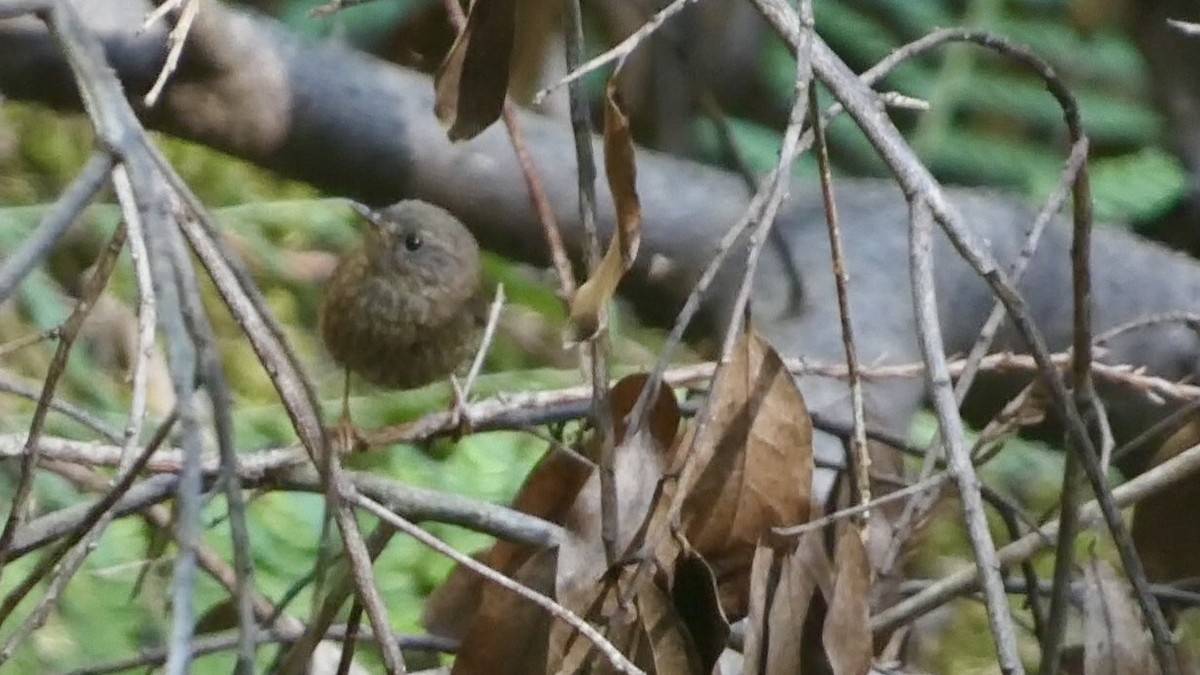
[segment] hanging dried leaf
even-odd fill
[[[1118,576],[1106,561],[1094,557],[1085,567],[1084,629],[1085,637],[1084,671],[1090,675],[1150,675],[1159,673],[1149,637],[1132,598],[1127,582]]]
[[[817,588],[823,585],[817,575],[828,574],[828,566],[811,564],[818,559],[824,564],[825,555],[818,532],[810,532],[800,537],[792,547],[786,548],[761,545],[756,549],[751,568],[748,612],[744,652],[744,673],[788,674],[802,672],[801,641],[811,601]]]
[[[466,140],[475,137],[500,117],[507,92],[514,37],[516,0],[474,0],[471,5],[465,29],[457,38],[435,74],[435,114],[445,128],[450,141]]]
[[[866,551],[859,533],[853,527],[844,527],[838,541],[834,558],[834,578],[833,593],[823,631],[822,642],[828,656],[834,675],[865,675],[870,672],[873,656],[872,634],[869,625],[870,569]]]
[[[687,492],[681,512],[687,538],[712,567],[721,588],[723,606],[732,620],[745,615],[748,589],[747,577],[759,540],[770,528],[804,523],[809,519],[813,470],[811,421],[800,391],[775,350],[752,329],[739,340],[722,375],[714,385],[711,422],[695,440],[691,460],[696,468],[682,489]]]
[[[571,336],[574,341],[585,341],[594,338],[601,329],[601,317],[605,306],[612,298],[624,274],[633,265],[640,243],[642,216],[636,186],[636,167],[633,144],[628,118],[623,111],[619,99],[615,79],[610,78],[606,89],[604,123],[604,149],[605,169],[617,216],[617,228],[605,255],[591,277],[576,292],[570,303]]]

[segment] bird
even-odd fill
[[[452,375],[477,351],[487,319],[489,302],[484,287],[479,244],[461,221],[445,209],[425,201],[408,199],[379,210],[354,202],[349,203],[366,225],[362,243],[341,256],[325,289],[319,313],[319,333],[331,359],[345,370],[341,425],[353,429],[348,406],[351,373],[381,387],[405,390],[418,388]]]

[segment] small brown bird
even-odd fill
[[[354,373],[375,384],[400,389],[418,388],[450,375],[476,352],[487,317],[488,303],[482,283],[479,249],[473,236],[458,219],[444,209],[422,201],[407,199],[380,211],[352,204],[369,226],[363,244],[345,254],[339,261],[325,292],[319,318],[321,337],[332,358],[347,371],[343,404],[343,423],[349,424],[348,403],[350,373]]]

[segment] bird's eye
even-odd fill
[[[414,252],[421,248],[423,244],[422,238],[417,233],[410,233],[405,237],[404,244],[406,249],[411,252]]]

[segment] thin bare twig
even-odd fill
[[[589,378],[592,391],[590,416],[594,431],[594,445],[597,455],[589,458],[596,462],[600,483],[601,536],[607,561],[610,565],[616,561],[617,515],[617,495],[614,474],[615,432],[609,400],[609,343],[606,318],[607,308],[600,307],[599,329],[591,339],[578,343],[581,366]],[[569,113],[577,165],[577,188],[580,220],[585,237],[585,258],[588,277],[593,276],[601,260],[602,250],[596,224],[597,201],[595,192],[596,170],[592,141],[592,123],[585,91],[580,81],[573,81],[568,84]],[[580,0],[567,0],[563,14],[565,42],[564,54],[568,71],[578,69],[584,53],[584,39]]]
[[[494,299],[490,307],[488,317],[480,344],[464,382],[461,387],[456,377],[451,374],[451,383],[455,392],[454,416],[457,424],[461,427],[464,422],[469,429],[471,421],[467,413],[467,404],[483,366],[488,351],[492,343],[505,300],[505,296],[503,284],[498,284],[495,293]]]
[[[347,558],[356,587],[358,600],[364,607],[374,631],[379,638],[379,647],[389,673],[406,673],[405,661],[391,629],[387,611],[372,571],[372,556],[360,532],[351,504],[363,499],[346,478],[340,465],[340,459],[334,451],[327,455],[327,493],[334,517],[342,534]],[[386,513],[392,513],[381,507]]]
[[[978,582],[978,571],[973,567],[966,567],[949,574],[915,595],[901,601],[872,617],[871,629],[878,635],[892,630],[975,588]],[[1119,508],[1126,508],[1175,484],[1200,471],[1200,446],[1194,446],[1112,490],[1113,503]],[[1001,565],[1009,566],[1026,559],[1051,546],[1057,540],[1059,521],[1054,521],[998,550],[997,558]],[[1091,500],[1080,509],[1080,524],[1085,527],[1096,524],[1104,519],[1098,500]]]
[[[1075,403],[1080,411],[1092,411],[1096,404],[1090,365],[1093,359],[1091,324],[1091,286],[1090,253],[1093,212],[1089,173],[1085,161],[1081,165],[1073,186],[1073,234],[1071,248],[1073,302],[1072,383]],[[1078,510],[1080,506],[1082,487],[1079,472],[1083,453],[1095,451],[1069,439],[1060,495],[1060,533],[1056,548],[1053,587],[1048,618],[1042,637],[1042,661],[1040,667],[1041,675],[1055,675],[1059,670],[1069,608],[1069,592],[1075,565],[1075,547],[1079,529]],[[1086,142],[1079,111],[1073,96],[1048,65],[1041,64],[1049,89],[1060,102],[1072,141],[1078,145]],[[1150,604],[1157,601],[1147,593],[1138,598],[1149,621],[1154,621]],[[1088,461],[1107,463],[1108,452],[1104,451]],[[1165,671],[1168,660],[1160,654]],[[1126,574],[1135,575],[1137,570],[1129,569]],[[1173,646],[1166,644],[1165,648],[1173,651]],[[1093,422],[1099,422],[1096,416],[1091,416]]]
[[[169,12],[182,6],[178,20],[167,36],[168,50],[166,60],[155,82],[143,99],[144,104],[151,109],[157,102],[170,77],[176,69],[188,35],[200,8],[200,0],[167,0],[148,16],[141,30],[146,30]]]
[[[1017,258],[1010,266],[1010,273],[1014,283],[1019,283],[1046,227],[1053,216],[1061,210],[1077,174],[1087,155],[1087,144],[1085,140],[1074,145],[1059,182],[1029,229]],[[965,364],[958,376],[955,387],[955,396],[961,406],[1006,315],[1003,305],[997,301],[980,331],[965,360]],[[924,498],[915,499],[907,505],[895,524],[892,542],[884,562],[881,566],[884,574],[890,571],[899,557],[901,548],[911,534],[913,528],[935,503],[936,496],[931,494]],[[932,471],[932,462],[939,452],[934,449],[935,441],[926,457],[922,470],[921,477],[928,476]]]
[[[919,197],[911,200],[912,220],[910,227],[910,261],[912,272],[912,289],[917,319],[918,340],[929,371],[927,376],[951,472],[958,487],[967,529],[975,556],[975,566],[980,575],[987,604],[987,610],[1002,673],[1024,673],[1017,646],[1016,637],[993,541],[988,526],[980,494],[979,480],[964,442],[965,432],[953,391],[937,321],[937,308],[933,285],[932,250],[933,217],[928,205]]]
[[[315,18],[323,18],[329,16],[345,9],[369,3],[374,0],[332,0],[332,1],[314,8],[310,12],[310,17]]]
[[[215,332],[207,315],[191,258],[179,236],[173,238],[171,252],[181,293],[181,307],[188,330],[197,350],[198,375],[212,403],[212,415],[220,460],[221,481],[226,497],[236,578],[235,601],[239,629],[243,637],[237,655],[236,672],[248,675],[253,669],[256,625],[253,607],[253,564],[244,498],[237,469],[238,457],[235,446],[232,415],[232,395],[224,375]]]
[[[327,630],[332,624],[345,600],[354,589],[354,581],[351,573],[342,567],[335,574],[328,585],[329,590],[323,602],[314,610],[312,618],[304,633],[291,648],[281,655],[270,671],[284,675],[307,672],[309,656]],[[367,553],[371,559],[375,559],[387,545],[396,531],[394,527],[381,523],[366,540]]]
[[[0,345],[0,359],[1,359],[11,354],[44,341],[57,339],[61,333],[62,326],[55,326],[48,329],[26,335],[9,341]]]
[[[983,247],[956,210],[947,200],[939,185],[905,142],[893,124],[879,108],[873,95],[824,42],[817,37],[813,51],[813,63],[816,73],[856,121],[909,197],[921,196],[957,251],[1004,303],[1019,333],[1029,346],[1038,365],[1038,371],[1047,384],[1056,408],[1064,420],[1071,443],[1087,452],[1079,452],[1090,484],[1100,503],[1105,520],[1155,639],[1156,656],[1167,675],[1178,673],[1165,619],[1153,596],[1148,593],[1144,571],[1126,527],[1113,501],[1085,423],[1062,378],[1054,366],[1043,336],[1033,321],[1027,304],[998,265],[987,248]],[[780,0],[752,0],[755,6],[793,50],[800,44],[800,36],[795,27],[795,11]],[[1027,64],[1032,61],[1027,53],[990,34],[961,31],[983,46],[1003,45],[1009,56]]]
[[[532,99],[535,105],[540,105],[549,94],[563,86],[570,85],[590,73],[610,63],[623,60],[673,16],[697,0],[675,0],[658,12],[639,28],[615,46],[582,64],[572,67],[566,76],[537,92]]]
[[[23,240],[20,246],[0,263],[0,304],[8,299],[28,273],[49,254],[51,248],[68,230],[103,187],[116,160],[111,152],[102,149],[95,151],[73,181],[60,195],[53,205],[43,216],[36,230]]]
[[[871,508],[919,495],[931,489],[944,485],[952,476],[948,473],[940,473],[903,488],[886,493],[867,502],[860,503],[834,512],[803,524],[782,528],[774,528],[774,533],[780,536],[796,537],[848,518],[859,516],[866,518]],[[852,434],[856,434],[858,430],[852,429]]]
[[[139,296],[137,346],[133,361],[130,410],[124,431],[124,458],[121,464],[126,465],[132,462],[144,423],[147,407],[148,363],[154,348],[155,330],[157,319],[156,299],[149,263],[149,256],[140,215],[137,209],[135,193],[124,165],[118,165],[113,172],[113,184],[129,234],[130,256],[133,263]]]
[[[114,516],[112,507],[132,486],[138,474],[164,440],[175,422],[173,413],[165,421],[140,455],[132,458],[127,467],[119,471],[117,483],[98,501],[90,506],[82,519],[52,553],[27,577],[8,594],[0,606],[0,624],[6,621],[19,604],[26,598],[48,573],[55,571],[54,577],[46,593],[18,628],[8,637],[0,648],[0,663],[6,662],[19,644],[44,623],[65,586],[78,570]]]
[[[188,328],[184,309],[186,290],[180,287],[179,272],[172,252],[180,234],[168,217],[165,187],[155,174],[148,159],[139,153],[130,155],[125,162],[138,197],[137,208],[143,221],[152,278],[163,310],[159,316],[160,328],[164,334],[171,381],[175,396],[183,439],[183,461],[177,491],[177,516],[175,532],[178,549],[172,574],[172,605],[171,653],[166,668],[168,673],[181,675],[191,670],[191,643],[195,628],[195,583],[198,572],[196,557],[201,534],[200,518],[202,482],[200,466],[204,443],[201,434],[202,423],[195,389],[199,363],[198,348]]]
[[[9,558],[9,549],[16,527],[26,516],[26,511],[37,467],[39,451],[38,439],[42,433],[50,401],[65,370],[70,353],[81,327],[107,283],[126,240],[126,228],[119,225],[84,284],[82,294],[65,323],[55,354],[47,372],[40,397],[31,422],[16,488],[0,539],[0,572]]]
[[[151,668],[162,664],[165,659],[165,649],[146,649],[136,656],[70,671],[65,675],[105,675],[109,673],[124,673],[137,669]],[[455,640],[433,635],[396,635],[395,639],[405,650],[453,653],[458,646]],[[195,653],[199,656],[230,650],[237,646],[239,638],[235,632],[225,631],[199,637],[195,642]],[[301,638],[302,627],[276,628],[256,635],[256,645],[263,645],[271,643],[294,643]],[[332,626],[322,635],[322,639],[337,640],[346,639],[350,633],[350,626],[346,625]],[[374,635],[368,631],[362,635],[363,639],[374,640]]]
[[[473,390],[480,373],[489,348],[494,338],[495,333],[506,298],[503,284],[497,284],[494,299],[490,307],[487,322],[480,346],[472,363],[464,385],[464,393],[469,396]]]
[[[859,495],[859,503],[863,508],[859,525],[862,538],[866,543],[870,513],[867,505],[872,502],[870,478],[871,459],[867,442],[861,373],[854,338],[848,295],[849,280],[845,265],[838,214],[833,189],[829,155],[822,122],[818,113],[816,89],[810,86],[808,94],[808,103],[813,122],[813,131],[829,239],[840,323],[849,381],[852,413],[853,437],[850,447],[853,466],[858,474],[851,473]]]
[[[475,402],[467,406],[474,431],[517,429],[584,416],[592,392],[589,386],[578,386],[555,390],[514,393]],[[1091,369],[1098,379],[1139,391],[1150,400],[1194,401],[1200,398],[1200,386],[1178,383],[1143,373],[1139,368],[1094,362]],[[458,427],[452,412],[429,413],[418,420],[363,433],[367,446],[373,448],[408,442],[419,442],[455,432]],[[664,370],[661,379],[664,385],[672,387],[691,386],[709,382],[717,366],[713,361]],[[992,354],[981,360],[980,369],[991,372],[1022,372],[1036,374],[1038,366],[1033,357],[1004,352]],[[792,375],[844,379],[849,376],[846,364],[813,363],[802,359],[784,359],[784,365]],[[866,381],[879,381],[888,379],[922,377],[926,370],[923,363],[862,367],[860,376]],[[951,377],[957,377],[966,367],[966,361],[957,360],[947,364]],[[1054,354],[1052,360],[1057,367],[1064,367],[1070,363],[1069,354]]]
[[[123,441],[121,432],[113,428],[90,412],[55,397],[49,403],[50,409],[61,414],[83,426],[111,443],[119,444]],[[37,383],[36,387],[29,383],[21,381],[7,373],[0,370],[0,392],[37,402],[40,397],[42,383]]]
[[[1117,337],[1126,333],[1167,323],[1180,323],[1195,331],[1200,331],[1200,314],[1188,311],[1170,311],[1153,314],[1123,323],[1106,330],[1095,336],[1092,344],[1099,345],[1104,345]]]
[[[408,534],[427,546],[498,585],[541,607],[553,616],[567,623],[588,638],[617,671],[632,675],[643,673],[593,626],[552,599],[509,578],[472,558],[457,551],[415,525],[370,499],[356,493],[350,499],[358,506],[372,513],[391,526]]]

